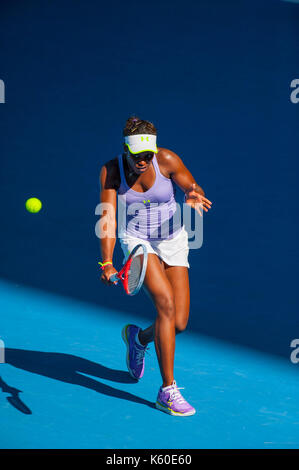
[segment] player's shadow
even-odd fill
[[[61,353],[45,352],[7,348],[5,349],[5,362],[17,368],[57,380],[64,382],[82,386],[106,395],[121,399],[130,401],[151,407],[155,407],[153,403],[128,392],[112,387],[92,378],[85,376],[87,375],[115,382],[128,384],[137,382],[127,372],[108,368],[102,365],[80,357],[68,354]]]
[[[7,393],[11,395],[7,397],[7,401],[18,410],[25,414],[32,414],[31,410],[27,407],[19,397],[19,393],[23,392],[22,391],[10,386],[4,382],[2,378],[0,376],[0,389],[2,389],[3,393]]]

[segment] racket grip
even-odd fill
[[[111,275],[109,279],[111,282],[118,282],[119,280],[118,276],[117,278],[117,273],[115,273]]]

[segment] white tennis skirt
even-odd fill
[[[172,266],[184,266],[189,268],[188,255],[189,255],[188,234],[184,226],[183,226],[179,233],[174,237],[175,238],[155,241],[151,240],[145,240],[140,238],[128,236],[119,239],[124,255],[124,263],[131,252],[136,245],[141,244],[147,245],[148,253],[155,254],[169,265]]]

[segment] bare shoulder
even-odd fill
[[[117,157],[115,158],[110,160],[105,163],[102,167],[100,173],[100,182],[103,190],[104,189],[113,189],[118,190],[118,189],[120,185],[120,174],[118,162],[118,158]]]
[[[159,166],[160,170],[164,175],[170,178],[171,176],[178,168],[182,163],[181,159],[176,153],[169,149],[159,147],[158,152],[156,156]]]

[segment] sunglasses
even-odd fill
[[[146,153],[142,155],[138,156],[137,156],[130,154],[130,155],[134,162],[144,161],[148,163],[153,159],[154,153],[150,152],[152,153]]]

